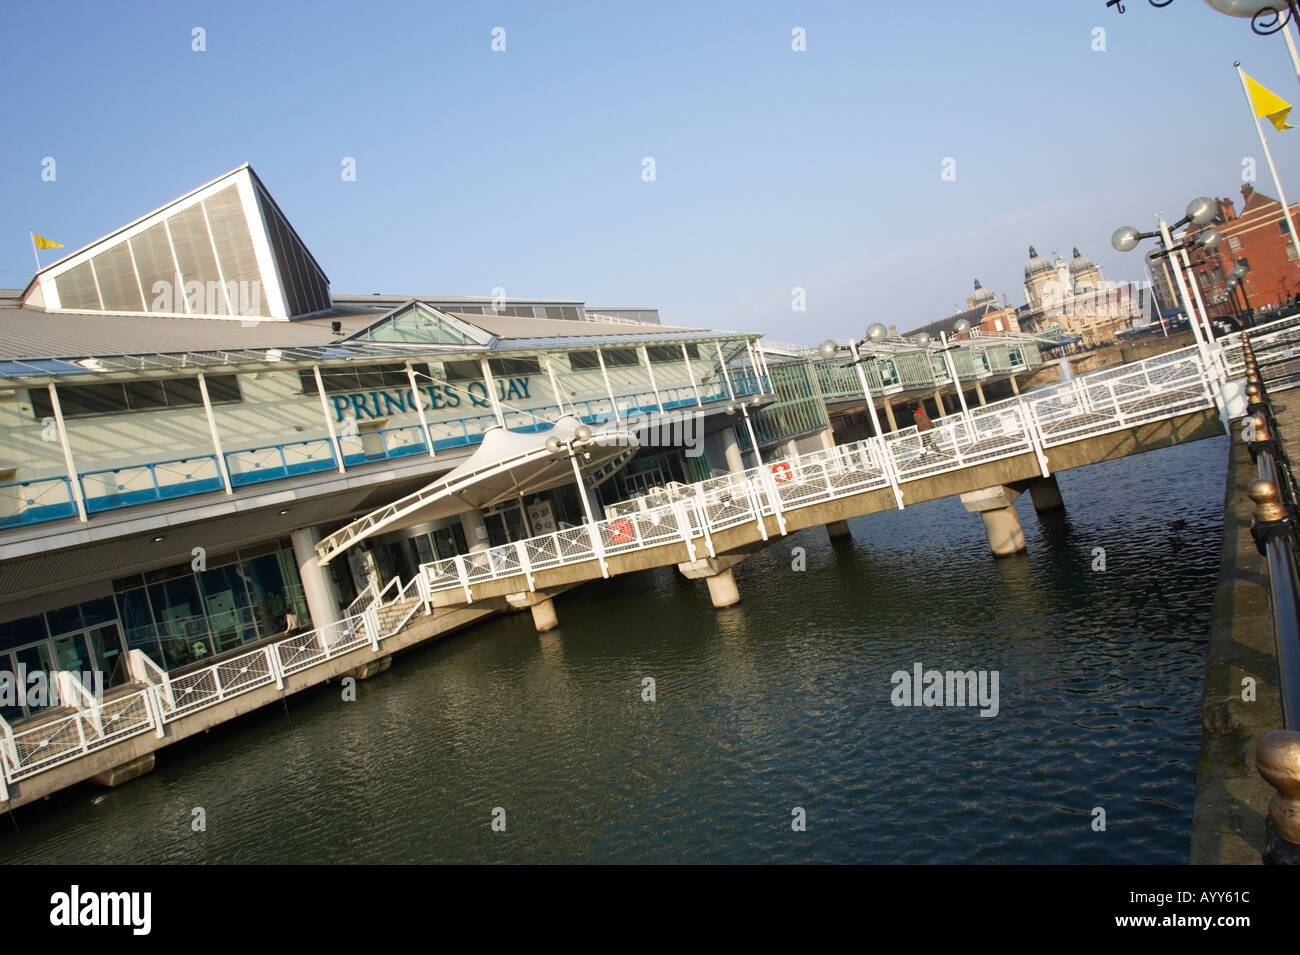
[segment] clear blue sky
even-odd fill
[[[945,0],[935,3],[376,3],[78,3],[6,6],[1,74],[10,104],[8,133],[0,145],[0,287],[23,287],[34,271],[28,228],[75,248],[248,160],[326,269],[334,291],[488,296],[497,285],[516,297],[573,297],[598,305],[658,306],[667,322],[762,331],[781,341],[857,334],[874,319],[908,328],[963,307],[973,278],[1020,303],[1027,245],[1066,256],[1078,244],[1112,279],[1141,279],[1141,255],[1113,253],[1108,236],[1121,223],[1149,227],[1158,209],[1175,216],[1198,193],[1239,198],[1242,156],[1259,156],[1259,189],[1273,193],[1232,61],[1290,101],[1300,96],[1281,37],[1261,38],[1197,0],[1177,0],[1164,11],[1130,0],[1122,17],[1099,0]],[[1300,199],[1299,128],[1271,139],[1289,199]],[[807,312],[789,308],[794,286],[807,288]],[[191,51],[192,28],[205,29],[207,52]],[[807,52],[790,49],[794,27],[806,29]],[[340,177],[343,157],[356,158],[356,182]],[[956,182],[941,181],[943,158],[956,159]],[[642,181],[642,158],[655,159],[657,181]],[[1092,51],[1094,27],[1106,28],[1106,52]],[[40,179],[46,156],[57,161],[56,182]],[[491,31],[506,29],[506,52],[493,52]]]

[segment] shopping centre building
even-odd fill
[[[861,401],[860,376],[796,350],[759,348],[760,334],[665,326],[654,309],[588,306],[580,301],[333,294],[324,271],[251,168],[246,164],[40,270],[23,291],[0,292],[0,680],[38,672],[97,672],[107,688],[132,682],[127,653],[135,648],[173,674],[294,629],[331,624],[367,589],[395,577],[409,579],[421,564],[585,523],[592,512],[646,492],[835,443],[826,406]],[[484,505],[376,532],[322,564],[320,541],[352,522],[466,467],[491,434],[530,435],[538,447],[565,416],[628,438],[619,451],[571,461],[580,478],[517,488]],[[935,394],[945,375],[943,359],[883,356],[868,369],[875,391]],[[982,349],[971,375],[1004,380],[1038,362],[1032,344]],[[0,685],[0,715],[11,722],[29,716],[42,704]]]

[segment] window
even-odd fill
[[[443,361],[444,376],[448,381],[461,380],[473,380],[482,378],[481,368],[478,361]]]
[[[675,345],[648,346],[647,350],[650,363],[661,363],[683,361],[682,346],[674,344]],[[693,360],[699,360],[699,346],[693,342],[685,345],[687,355]]]
[[[388,364],[360,367],[324,367],[320,369],[322,385],[327,394],[356,392],[394,388],[410,388],[410,382],[404,364]],[[300,380],[304,395],[317,392],[314,369],[299,369]],[[428,364],[417,363],[413,367],[417,375],[429,376]],[[209,378],[209,390],[214,402],[218,400]],[[459,363],[470,364],[477,368],[477,363]]]
[[[1228,238],[1228,246],[1230,251],[1235,252],[1241,251],[1242,247],[1242,243],[1241,238],[1234,236]]]
[[[131,411],[201,406],[202,401],[197,378],[147,379],[124,382],[57,386],[62,414],[66,418],[119,413]],[[206,376],[209,395],[213,404],[235,403],[243,400],[236,375]],[[47,389],[32,389],[29,394],[35,416],[39,421],[54,414]]]
[[[504,377],[513,376],[527,376],[541,373],[540,361],[535,358],[494,358],[489,360],[489,366],[493,375],[499,375]]]
[[[633,348],[618,348],[616,349],[601,349],[601,355],[607,368],[635,366],[639,364],[639,358],[637,350]],[[570,367],[574,370],[600,369],[600,363],[595,350],[582,352],[569,352]]]

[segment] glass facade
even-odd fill
[[[39,703],[28,699],[33,676],[59,670],[99,674],[105,689],[129,682],[126,652],[138,648],[163,669],[173,670],[285,631],[286,613],[292,609],[302,627],[310,627],[310,616],[289,540],[278,541],[219,557],[201,569],[187,563],[114,581],[115,594],[0,623],[0,715],[10,721],[28,716],[54,701],[52,697]]]
[[[286,614],[293,610],[301,628],[310,626],[310,617],[290,542],[283,540],[210,559],[204,567],[182,564],[114,581],[114,589],[127,650],[138,648],[165,669],[172,670],[285,631]]]
[[[804,361],[769,364],[769,370],[773,387],[779,400],[749,414],[760,445],[767,445],[824,429],[829,423],[824,404],[819,396],[812,378],[811,363]],[[735,428],[741,448],[747,451],[752,449],[747,428],[741,423]]]

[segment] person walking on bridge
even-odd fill
[[[921,453],[926,454],[933,450],[933,436],[926,433],[932,431],[935,426],[925,410],[923,402],[918,404],[914,412],[915,423],[921,442]]]

